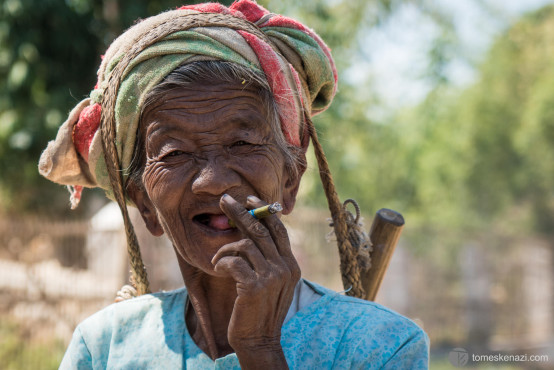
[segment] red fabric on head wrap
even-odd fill
[[[257,4],[253,2],[247,1],[236,1],[228,8],[232,10],[237,10],[241,12],[245,16],[247,20],[254,23],[258,20],[265,15],[270,13],[268,10]]]
[[[281,127],[287,141],[291,144],[296,146],[300,146],[300,139],[298,129],[298,119],[296,115],[297,109],[294,104],[294,100],[289,96],[293,91],[289,86],[289,84],[281,70],[281,65],[275,51],[267,43],[255,36],[245,31],[239,30],[238,33],[242,35],[255,52],[263,69],[272,90],[276,103],[285,109],[280,109],[279,113],[281,120]],[[288,67],[295,71],[289,65]]]
[[[101,118],[101,105],[97,103],[86,107],[81,111],[78,122],[75,125],[73,129],[73,142],[78,153],[88,162],[88,158],[90,146],[95,133],[99,126]]]
[[[228,8],[223,5],[219,3],[204,3],[200,4],[188,5],[177,8],[183,11],[183,9],[194,10],[207,13],[212,13],[229,14],[239,18],[246,19],[242,13],[235,11],[231,8]]]

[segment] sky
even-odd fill
[[[381,27],[368,33],[362,43],[363,52],[356,57],[353,67],[345,73],[344,77],[350,81],[370,81],[375,87],[378,95],[386,109],[416,104],[422,101],[430,89],[430,83],[421,78],[425,74],[428,63],[427,57],[429,46],[440,30],[414,6],[409,4],[403,7]],[[554,3],[554,0],[435,0],[428,3],[441,9],[453,19],[459,49],[446,71],[448,77],[453,84],[464,87],[472,83],[477,77],[475,67],[484,56],[496,37],[526,12],[534,11],[547,4]],[[480,1],[485,7],[478,5]]]

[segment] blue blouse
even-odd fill
[[[318,285],[303,281],[322,297],[297,311],[282,327],[281,343],[289,368],[295,369],[428,369],[429,340],[423,330],[410,320],[378,304],[342,295]],[[185,287],[174,291],[150,294],[108,306],[84,321],[76,328],[74,335],[60,366],[61,369],[143,369],[180,368],[203,369],[241,369],[237,356],[233,353],[214,361],[197,346],[189,334],[184,319],[184,312],[187,293]]]

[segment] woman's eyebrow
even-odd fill
[[[191,144],[187,137],[182,135],[182,131],[177,127],[172,126],[168,127],[163,125],[158,128],[153,128],[152,131],[149,130],[146,135],[146,145],[158,145],[168,140],[176,142],[186,143],[187,145]]]
[[[153,136],[168,135],[173,132],[182,132],[182,128],[179,128],[175,122],[171,122],[171,120],[166,120],[162,121],[155,121],[149,124],[146,133],[148,137]]]

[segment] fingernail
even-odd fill
[[[256,196],[250,195],[247,197],[247,200],[253,201],[257,201],[259,200]]]

